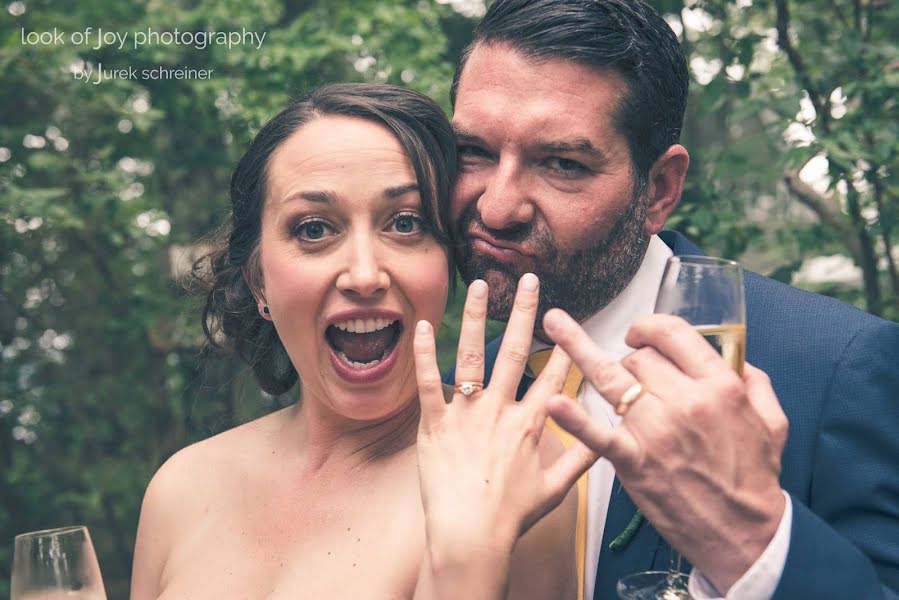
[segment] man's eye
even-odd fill
[[[423,230],[423,224],[422,220],[419,216],[412,214],[400,214],[395,216],[392,224],[396,232],[406,235],[418,233]]]
[[[332,235],[334,232],[333,228],[324,221],[320,220],[308,220],[297,224],[291,229],[294,236],[299,238],[304,241],[318,241],[329,235]]]
[[[474,159],[489,158],[491,154],[482,148],[475,146],[467,146],[461,145],[457,147],[457,152],[460,159]]]
[[[570,159],[558,157],[551,157],[545,160],[546,166],[551,169],[567,175],[576,175],[586,173],[589,169],[577,161]]]

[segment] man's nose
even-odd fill
[[[338,277],[336,284],[340,291],[348,294],[364,298],[375,296],[387,290],[391,284],[389,275],[385,268],[375,241],[372,235],[364,234],[352,239],[349,245],[346,265]]]
[[[483,192],[477,202],[477,207],[484,225],[490,229],[501,230],[510,228],[523,223],[528,223],[534,218],[534,206],[528,191],[524,175],[520,167],[512,161],[500,163],[491,175]]]

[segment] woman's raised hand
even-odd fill
[[[553,461],[540,451],[549,398],[562,390],[571,361],[561,349],[556,349],[547,365],[521,402],[516,402],[515,395],[527,361],[538,306],[539,282],[534,274],[525,274],[521,279],[489,386],[484,387],[484,344],[488,288],[480,279],[470,284],[464,310],[457,357],[455,394],[446,401],[437,364],[433,328],[425,321],[419,322],[415,333],[414,352],[421,407],[421,416],[417,445],[421,491],[425,513],[429,552],[440,552],[447,561],[479,556],[508,559],[518,537],[562,501],[566,493],[597,457],[583,446]]]

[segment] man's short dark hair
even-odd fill
[[[450,99],[455,104],[460,77],[472,50],[481,45],[506,44],[532,60],[569,59],[595,68],[615,70],[627,82],[628,90],[619,107],[615,120],[618,130],[628,141],[632,161],[639,180],[644,181],[652,164],[673,144],[678,142],[684,118],[689,78],[685,59],[675,34],[655,9],[642,0],[496,0],[475,29],[472,41],[463,54],[455,73]]]

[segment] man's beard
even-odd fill
[[[516,265],[500,262],[489,256],[473,253],[470,232],[477,231],[488,233],[497,240],[525,244],[536,251],[533,271],[540,281],[540,299],[537,317],[537,330],[542,329],[542,318],[548,310],[555,307],[563,309],[577,321],[582,322],[606,306],[625,289],[640,267],[648,241],[644,233],[647,202],[643,186],[639,186],[626,212],[616,222],[607,236],[596,244],[563,255],[553,235],[545,227],[537,227],[533,223],[517,225],[503,230],[492,230],[485,226],[473,202],[461,215],[457,222],[458,241],[457,264],[463,279],[469,284],[476,279],[485,279],[489,285],[488,318],[504,321],[508,320],[521,272]]]

